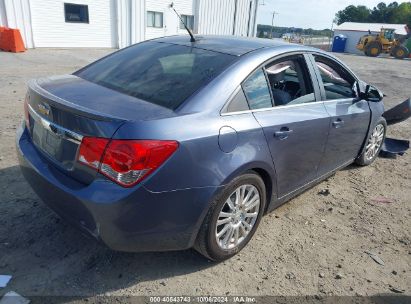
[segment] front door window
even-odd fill
[[[342,67],[331,61],[321,57],[315,55],[315,62],[320,74],[322,81],[326,100],[343,99],[356,97],[353,87],[355,80],[351,75]]]

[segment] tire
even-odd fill
[[[409,56],[409,51],[406,47],[400,45],[400,46],[395,46],[391,52],[392,56],[393,56],[398,59],[402,59],[410,57]]]
[[[366,145],[362,153],[355,161],[355,163],[361,166],[366,166],[371,164],[375,160],[378,155],[380,151],[385,138],[387,128],[387,124],[384,118],[380,117],[373,129],[373,130],[367,140]],[[375,135],[379,133],[380,127],[382,131],[382,138],[377,140]],[[373,152],[370,150],[373,149]]]
[[[366,45],[365,52],[366,55],[371,57],[375,57],[379,56],[382,50],[381,44],[376,41],[371,41]]]
[[[245,247],[254,234],[259,224],[265,210],[266,202],[266,188],[262,178],[253,171],[250,171],[238,177],[228,184],[222,192],[212,203],[198,234],[194,248],[200,253],[207,258],[214,261],[223,261],[235,255]],[[248,209],[253,213],[257,212],[256,218],[242,218],[240,214],[244,215],[247,211],[232,212],[227,201],[230,200],[232,206],[236,206],[232,199],[237,195],[236,190],[242,188],[242,193],[245,198],[250,194],[249,200],[245,201],[247,207],[247,202],[250,206],[256,204],[256,198],[257,192],[259,197],[259,206]],[[222,216],[220,212],[232,213],[236,215],[230,218],[226,215]],[[244,220],[252,227],[243,229],[245,227]],[[229,222],[217,225],[217,220],[224,221]],[[238,242],[235,246],[235,235],[237,235]],[[230,229],[234,229],[232,236]],[[220,239],[216,234],[221,234]],[[229,240],[224,242],[225,237]],[[238,234],[234,233],[238,229]],[[226,232],[222,231],[226,228]]]

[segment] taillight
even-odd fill
[[[78,157],[78,161],[94,169],[98,170],[100,166],[101,159],[103,155],[105,149],[109,141],[108,139],[102,138],[98,138],[84,137],[82,140]]]
[[[99,138],[85,137],[82,141],[79,152],[78,161],[95,169],[117,183],[125,187],[129,187],[134,185],[141,181],[161,165],[175,152],[178,147],[178,142],[174,141],[152,140],[111,140]]]

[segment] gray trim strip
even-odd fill
[[[297,107],[313,105],[314,104],[323,104],[339,102],[343,101],[344,102],[353,102],[353,99],[347,98],[349,99],[337,99],[321,101],[303,103],[299,104],[295,104],[278,106],[271,107],[258,109],[241,111],[222,113],[221,112],[221,116],[226,116],[243,114],[257,112],[261,112],[280,109]]]
[[[315,104],[324,104],[324,102],[322,101],[315,101],[317,102],[312,102],[297,104],[287,105],[277,106],[265,108],[251,110],[239,111],[234,112],[222,113],[221,116],[226,116],[244,114],[249,113],[260,112],[283,109],[297,107],[309,106]]]
[[[65,139],[77,144],[80,144],[83,138],[83,136],[77,133],[55,124],[42,117],[36,112],[34,110],[30,104],[28,104],[28,110],[31,116],[35,122],[41,124],[44,128],[53,133],[61,138]]]

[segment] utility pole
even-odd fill
[[[270,37],[272,40],[273,36],[273,31],[274,21],[275,15],[276,15],[280,14],[275,11],[273,11],[272,14],[272,19],[271,28]]]
[[[332,39],[333,35],[333,29],[335,21],[335,19],[333,19],[331,26],[330,33],[328,51],[331,51],[332,47],[332,43],[333,43],[332,41],[333,37]]]

